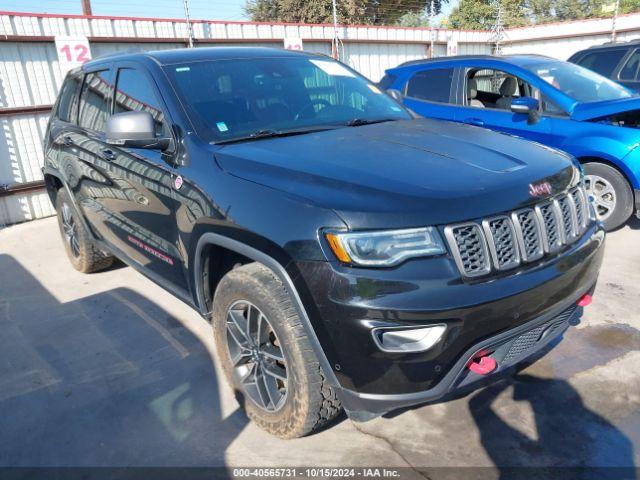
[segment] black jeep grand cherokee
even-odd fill
[[[217,352],[228,379],[252,419],[269,432],[285,438],[305,435],[336,416],[342,406],[354,420],[365,420],[397,408],[437,399],[506,369],[537,352],[578,319],[594,287],[602,259],[604,236],[584,193],[580,168],[568,155],[520,139],[471,126],[411,117],[410,113],[353,70],[323,56],[255,48],[202,48],[107,57],[69,73],[46,131],[44,171],[71,263],[80,271],[91,272],[106,267],[117,256],[201,312],[213,325]]]

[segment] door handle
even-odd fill
[[[65,135],[63,138],[63,144],[66,146],[70,146],[74,144],[74,142],[70,135]]]
[[[478,126],[484,126],[484,121],[478,118],[468,118],[464,120],[464,123],[466,123]]]
[[[111,161],[115,159],[116,158],[116,154],[110,149],[103,149],[102,151],[102,155],[107,161]]]

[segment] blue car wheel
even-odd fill
[[[608,165],[597,162],[591,162],[584,165],[585,175],[585,186],[588,194],[593,203],[597,218],[603,222],[606,230],[610,231],[623,225],[633,213],[633,192],[625,177],[616,169]]]

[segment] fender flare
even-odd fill
[[[55,170],[46,167],[42,169],[46,183],[46,176],[51,176],[57,179],[65,190],[70,201],[71,205],[81,222],[82,226],[92,239],[99,242],[100,241],[95,235],[93,229],[91,229],[82,211],[77,203],[75,196],[68,185],[64,178]],[[52,203],[55,211],[56,205]]]
[[[299,294],[290,276],[286,270],[277,260],[261,251],[237,240],[212,232],[205,232],[200,237],[197,244],[194,261],[194,285],[196,292],[196,300],[198,308],[204,317],[209,313],[204,296],[203,286],[199,278],[203,267],[202,262],[202,250],[209,245],[219,246],[235,252],[263,265],[271,270],[283,284],[289,294],[306,334],[315,353],[328,383],[335,389],[338,395],[343,390],[330,363],[327,358],[320,344]]]

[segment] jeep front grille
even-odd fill
[[[473,277],[485,275],[491,271],[490,261],[484,236],[479,225],[472,223],[457,225],[450,230],[449,241],[452,246],[457,263],[460,269],[464,271],[466,276]]]
[[[483,221],[483,226],[493,263],[498,269],[503,270],[518,266],[520,258],[513,224],[508,216],[499,216]]]
[[[540,259],[545,255],[553,255],[579,238],[587,228],[589,219],[587,197],[582,187],[577,187],[566,193],[531,207],[473,222],[452,225],[445,227],[445,235],[459,270],[465,277],[472,278],[487,275],[493,271],[505,271]]]

